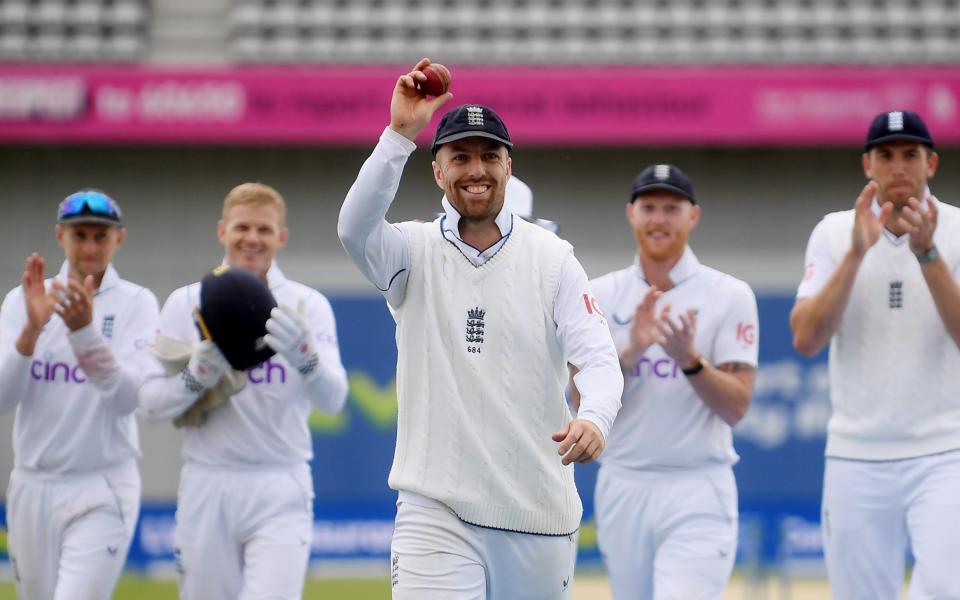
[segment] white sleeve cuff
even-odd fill
[[[603,437],[604,443],[608,439],[610,427],[602,417],[589,411],[585,411],[582,407],[576,418],[592,422],[598,429]]]
[[[102,338],[100,334],[92,321],[89,324],[77,330],[68,333],[68,339],[75,352],[81,352],[88,351],[102,342]]]
[[[388,125],[381,136],[381,141],[394,147],[408,157],[417,147],[416,144],[401,134],[395,131]]]

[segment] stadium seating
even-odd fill
[[[0,0],[0,61],[132,62],[145,59],[148,48],[150,13],[150,0]]]
[[[158,12],[165,12],[163,39],[188,30],[189,6],[204,6],[205,22],[222,24],[171,37],[170,44],[190,48],[189,36],[211,38],[202,41],[203,55],[217,62],[256,63],[337,63],[374,64],[408,62],[426,55],[457,63],[602,64],[755,64],[759,63],[914,64],[955,64],[960,62],[960,0],[203,0],[156,3],[149,0],[0,0],[0,60],[99,61],[177,60],[180,54],[150,47],[158,43]]]
[[[427,55],[458,63],[643,63],[648,64],[855,63],[954,63],[960,60],[960,2],[954,0],[348,0],[234,0],[231,8],[229,52],[238,62],[336,62],[363,63],[408,62]]]

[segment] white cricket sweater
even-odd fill
[[[960,448],[960,351],[946,330],[906,236],[897,238],[885,230],[876,244],[867,252],[857,274],[840,327],[830,342],[829,373],[833,413],[828,426],[827,456],[863,460],[895,460],[927,455]],[[952,273],[957,273],[960,256],[960,209],[939,202],[938,227],[933,238]],[[822,221],[831,254],[838,265],[850,247],[854,214],[853,210],[829,214]]]
[[[517,218],[508,241],[496,255],[477,268],[441,232],[442,222],[401,224],[409,235],[411,266],[405,299],[394,311],[398,351],[397,383],[399,404],[397,445],[388,484],[394,489],[411,491],[445,503],[466,523],[506,530],[549,535],[566,535],[578,529],[582,512],[571,465],[563,466],[551,436],[572,419],[563,395],[568,375],[553,316],[562,263],[572,249],[568,243],[548,232]]]

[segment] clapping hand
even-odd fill
[[[872,209],[872,203],[878,188],[878,184],[871,180],[864,188],[856,200],[854,208],[855,217],[852,235],[852,249],[857,257],[861,257],[878,241],[886,220],[892,212],[894,206],[890,201],[883,204],[878,215],[874,215]]]
[[[917,199],[913,197],[909,198],[907,204],[902,210],[902,215],[898,220],[899,225],[910,235],[909,244],[912,252],[917,255],[921,255],[927,252],[934,246],[933,235],[936,229],[938,216],[937,201],[935,197],[929,196],[927,200],[925,211]]]

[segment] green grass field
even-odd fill
[[[724,600],[824,600],[830,597],[829,588],[823,579],[792,581],[787,588],[774,575],[762,581],[746,582],[740,575],[735,575],[724,595]],[[307,580],[303,600],[390,600],[390,581],[385,578],[326,578]],[[114,600],[177,600],[177,589],[174,581],[158,581],[130,575],[125,575],[114,595]],[[575,577],[573,589],[573,600],[611,600],[605,576],[601,573],[592,572]],[[0,580],[0,600],[15,600],[13,583]]]
[[[388,579],[320,579],[308,581],[303,595],[304,600],[374,600],[390,599],[390,583]],[[178,599],[176,582],[170,581],[158,581],[132,576],[124,576],[121,581],[114,595],[114,600],[174,600]],[[0,582],[0,600],[14,600],[16,596],[12,582]]]

